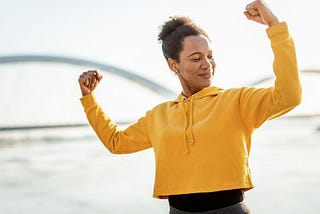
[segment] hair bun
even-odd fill
[[[182,16],[172,16],[174,17],[169,17],[170,20],[169,20],[162,25],[161,28],[162,29],[158,36],[158,40],[161,41],[162,41],[167,37],[173,32],[177,30],[180,26],[192,24],[192,20],[188,17]]]

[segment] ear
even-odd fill
[[[168,58],[167,62],[170,69],[171,70],[175,73],[177,74],[178,73],[177,64],[176,60],[172,59],[173,58]]]

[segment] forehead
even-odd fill
[[[195,36],[189,36],[184,38],[184,45],[181,54],[186,54],[196,52],[206,53],[212,51],[212,46],[209,40],[205,36],[201,35],[197,35]]]

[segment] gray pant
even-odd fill
[[[251,214],[250,210],[244,201],[241,202],[227,207],[209,211],[201,212],[188,212],[182,211],[170,206],[170,209],[169,214],[186,214],[190,213],[207,214]]]

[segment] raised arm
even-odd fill
[[[277,117],[291,110],[301,102],[301,95],[302,93],[294,44],[293,40],[289,33],[287,24],[284,22],[280,23],[278,19],[263,1],[257,0],[247,6],[244,13],[248,19],[270,26],[267,30],[267,34],[270,40],[274,56],[273,68],[276,78],[274,86],[269,88],[243,88],[240,99],[240,112],[244,121],[249,129],[255,128],[261,125],[266,120]]]
[[[117,125],[117,124],[112,121],[107,114],[105,114],[101,106],[100,106],[93,93],[92,93],[103,77],[95,70],[90,70],[81,74],[78,80],[83,97],[80,99],[86,114],[88,120],[90,124],[94,130],[101,141],[110,152],[118,154],[131,153],[146,149],[152,146],[149,140],[147,125],[147,117],[143,117],[135,123],[131,125],[124,130],[120,130]]]

